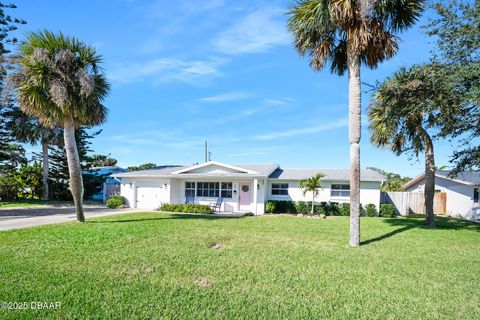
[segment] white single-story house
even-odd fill
[[[220,197],[224,199],[220,210],[226,212],[252,212],[256,214],[263,214],[266,200],[295,201],[311,201],[312,195],[308,193],[304,196],[299,185],[302,179],[309,178],[318,173],[326,175],[322,180],[323,190],[319,190],[315,202],[349,202],[349,169],[282,169],[278,164],[232,165],[211,161],[200,164],[187,166],[163,166],[152,169],[114,174],[113,177],[120,180],[121,186],[121,195],[125,197],[129,206],[133,208],[156,209],[163,203],[185,203],[187,198],[194,198],[194,203],[208,204],[215,201]],[[380,186],[385,177],[375,171],[368,169],[361,169],[361,203],[365,205],[372,203],[378,208],[380,203]]]
[[[266,200],[293,201],[311,201],[313,194],[307,193],[304,197],[299,181],[311,177],[320,172],[326,176],[322,180],[323,189],[319,191],[314,201],[321,202],[348,202],[350,194],[349,177],[349,169],[283,169],[277,164],[233,165],[212,161],[201,164],[186,166],[163,166],[152,169],[114,174],[113,177],[120,180],[121,188],[120,194],[126,198],[128,206],[132,208],[155,209],[164,203],[185,203],[187,198],[194,198],[194,203],[207,204],[215,201],[220,197],[224,199],[220,211],[229,212],[251,212],[262,215],[265,211],[265,204]],[[380,205],[380,186],[385,177],[375,171],[368,169],[361,169],[360,200],[363,205],[373,203],[378,209]]]
[[[448,215],[471,219],[480,219],[480,204],[479,200],[480,184],[480,171],[469,171],[461,172],[454,178],[449,176],[450,171],[436,171],[435,176],[435,190],[438,192],[445,192],[447,195],[446,206]],[[424,192],[425,184],[425,174],[421,174],[404,185],[405,192]]]

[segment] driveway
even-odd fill
[[[69,205],[67,206],[45,206],[18,208],[10,208],[0,209],[0,231],[14,229],[24,228],[48,224],[67,222],[76,220],[75,208]],[[111,209],[101,205],[84,205],[84,211],[86,219],[90,218],[116,214],[139,212],[138,209]]]

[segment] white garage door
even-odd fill
[[[154,209],[158,208],[160,206],[161,202],[160,198],[161,196],[162,189],[158,187],[138,187],[137,190],[137,208]]]

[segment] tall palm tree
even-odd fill
[[[7,125],[10,129],[12,134],[16,140],[33,145],[40,143],[42,147],[42,165],[43,169],[42,186],[42,200],[49,200],[49,187],[48,183],[49,175],[49,160],[48,149],[49,145],[63,146],[63,140],[62,138],[63,134],[62,129],[58,127],[51,128],[44,126],[36,119],[27,115],[16,106],[7,112],[7,116],[8,120]]]
[[[300,181],[300,186],[302,189],[303,195],[305,196],[307,192],[312,192],[312,201],[311,212],[313,215],[314,211],[315,198],[317,195],[317,191],[323,189],[320,180],[324,177],[325,177],[323,174],[319,173],[309,178],[305,179],[304,179]]]
[[[308,55],[310,59],[310,65],[315,70],[321,70],[330,61],[330,71],[342,76],[348,69],[349,89],[349,129],[350,151],[350,246],[360,246],[360,154],[361,122],[361,90],[360,69],[362,64],[374,69],[381,62],[393,56],[398,50],[397,40],[394,34],[412,26],[417,20],[423,8],[424,0],[392,0],[388,1],[372,0],[299,0],[296,5],[289,13],[288,29],[293,34],[296,50],[302,56]]]
[[[428,131],[439,133],[442,120],[447,114],[452,121],[460,121],[450,107],[458,104],[459,98],[452,85],[442,73],[449,72],[440,66],[433,64],[421,66],[414,66],[408,69],[403,68],[385,81],[377,88],[370,106],[369,115],[371,135],[371,141],[374,146],[388,148],[398,155],[406,152],[418,157],[422,151],[425,155],[425,203],[426,223],[430,228],[435,226],[434,217],[435,167],[434,147],[432,136]]]
[[[63,127],[64,140],[68,163],[70,179],[70,187],[75,205],[78,221],[84,221],[83,206],[83,183],[79,158],[75,137],[75,129],[82,125],[91,126],[103,123],[106,119],[107,109],[102,103],[109,91],[110,86],[100,68],[101,58],[96,52],[94,48],[85,44],[77,39],[45,31],[27,34],[27,39],[19,45],[22,57],[20,61],[21,70],[17,76],[18,96],[21,109],[30,116],[38,118],[42,125],[52,128],[58,125]]]

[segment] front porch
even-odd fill
[[[264,180],[256,179],[227,179],[214,178],[206,179],[172,179],[171,184],[171,203],[190,203],[206,205],[217,202],[220,197],[221,203],[218,212],[225,213],[242,213],[251,212],[256,215],[264,213],[264,189],[266,184]]]

